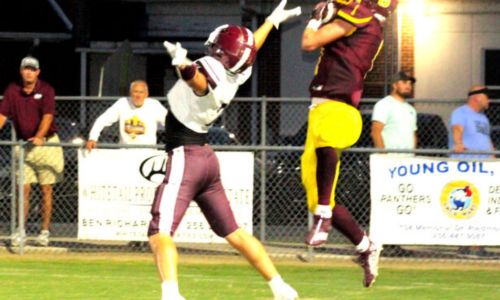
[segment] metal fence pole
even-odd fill
[[[10,227],[10,231],[11,235],[15,233],[16,229],[16,153],[16,149],[14,145],[11,145],[11,210]],[[13,125],[11,125],[11,142],[15,142],[16,138],[16,135],[15,130]]]
[[[19,160],[18,167],[19,165],[18,188],[18,227],[19,233],[21,237],[19,245],[19,254],[22,255],[24,254],[25,233],[24,206],[24,171],[25,149],[26,142],[22,141],[19,144]]]
[[[261,157],[260,180],[260,227],[260,241],[263,242],[266,240],[266,164],[267,166],[266,159],[267,154],[266,150],[261,150],[260,153]],[[261,139],[260,143],[262,147],[266,145],[266,139],[267,131],[266,133],[267,109],[266,100],[263,96],[261,103]]]
[[[87,52],[83,51],[80,54],[80,94],[82,97],[80,101],[80,126],[81,130],[86,128],[87,111],[86,101],[83,97],[86,96],[87,92]]]
[[[251,122],[252,126],[251,131],[251,140],[252,144],[257,144],[257,140],[258,134],[257,136],[258,112],[258,102],[252,102],[251,107]],[[251,76],[252,84],[251,97],[257,97],[258,93],[258,76]],[[253,14],[252,19],[252,29],[255,33],[258,27],[258,23],[257,16]],[[254,74],[258,74],[258,63],[255,63],[252,68]]]

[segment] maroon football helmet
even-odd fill
[[[375,12],[385,17],[388,17],[396,8],[398,4],[398,0],[372,0],[373,2],[373,8]]]
[[[257,51],[254,40],[253,33],[248,29],[244,27],[235,25],[223,25],[214,30],[210,35],[206,43],[205,43],[208,47],[208,54],[222,63],[227,70],[233,73],[240,73],[252,65],[255,59]]]

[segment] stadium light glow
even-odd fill
[[[403,14],[416,19],[419,18],[424,15],[426,3],[428,1],[424,0],[407,0],[403,2],[398,6],[398,12],[399,14]]]

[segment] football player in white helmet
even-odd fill
[[[289,10],[285,9],[286,0],[283,0],[254,33],[244,27],[233,25],[224,25],[217,28],[207,39],[208,54],[192,63],[187,57],[187,52],[180,44],[164,43],[168,53],[172,58],[172,65],[176,67],[180,78],[167,94],[170,109],[166,123],[166,149],[168,156],[165,179],[157,189],[152,207],[152,219],[149,227],[148,234],[156,265],[162,281],[162,300],[175,300],[184,299],[179,292],[177,274],[178,255],[172,237],[192,199],[196,201],[214,232],[219,236],[223,237],[251,263],[268,283],[275,299],[290,300],[299,298],[297,292],[282,279],[260,242],[237,225],[227,197],[221,184],[218,161],[212,149],[207,143],[207,132],[209,127],[221,114],[234,97],[239,87],[250,77],[256,53],[262,46],[274,25],[277,29],[280,23],[300,14],[300,7]]]

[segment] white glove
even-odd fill
[[[282,0],[280,3],[267,18],[267,20],[273,24],[276,29],[278,29],[280,24],[281,23],[289,19],[300,15],[301,13],[301,8],[302,7],[298,6],[293,9],[286,10],[285,8],[287,1],[288,0]]]
[[[174,66],[185,65],[190,63],[190,61],[187,57],[187,50],[181,46],[181,45],[178,41],[175,45],[165,40],[163,44],[166,49],[172,60],[171,64]]]
[[[338,11],[338,9],[332,1],[322,1],[317,3],[314,8],[312,14],[311,19],[308,24],[307,27],[312,29],[316,31],[323,25],[330,22],[336,15]]]

